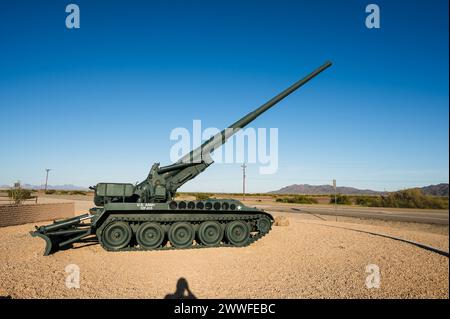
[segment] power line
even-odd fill
[[[245,185],[246,173],[246,169],[247,165],[244,163],[240,166],[242,167],[243,177],[243,200],[245,200]]]
[[[44,169],[46,170],[46,175],[45,188],[45,192],[47,192],[48,179],[49,171],[52,170],[48,168]]]

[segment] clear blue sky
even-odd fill
[[[204,126],[225,127],[325,61],[332,60],[335,65],[253,123],[254,127],[277,127],[279,131],[279,169],[275,175],[258,175],[258,164],[249,165],[247,190],[251,192],[269,191],[294,183],[329,184],[334,177],[340,185],[389,190],[448,181],[449,144],[449,82],[448,1],[355,1],[74,1],[7,1],[0,4],[0,133],[2,137],[0,164],[0,185],[20,180],[24,183],[39,184],[44,183],[46,166],[52,168],[50,184],[93,185],[100,181],[133,182],[145,178],[152,163],[169,164],[169,151],[174,142],[169,140],[170,131],[176,127],[192,127],[192,119],[202,119]],[[185,185],[181,191],[224,191],[237,192],[241,190],[241,164],[214,164],[198,178]],[[65,6],[71,2],[79,5],[81,12],[81,29],[69,31],[65,26]],[[376,2],[381,8],[381,29],[365,29],[365,5]]]

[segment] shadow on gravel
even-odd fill
[[[78,249],[83,248],[94,245],[99,245],[98,239],[94,237],[87,237],[89,238],[85,238],[77,242],[77,243],[81,243],[82,245],[75,247],[69,247],[72,249]]]
[[[75,247],[72,247],[72,249],[78,249],[83,248],[94,245],[99,245],[98,241],[94,242],[83,242],[82,241],[83,245]]]
[[[337,228],[349,230],[353,231],[381,237],[390,239],[410,244],[428,251],[430,251],[446,257],[449,258],[449,252],[440,249],[427,245],[410,240],[384,234],[367,231],[363,230],[345,227],[331,225],[321,224],[319,225],[323,226]]]
[[[197,299],[195,295],[190,291],[187,281],[185,278],[182,277],[178,279],[176,287],[176,291],[172,294],[168,294],[163,298],[166,299]]]

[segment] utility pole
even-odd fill
[[[45,169],[46,171],[46,175],[45,188],[45,192],[47,192],[48,178],[49,171],[52,169],[47,169],[49,168]]]
[[[241,165],[243,173],[243,200],[245,200],[245,185],[246,173],[246,169],[247,165],[244,163],[245,164]]]
[[[337,222],[337,202],[336,187],[336,181],[337,180],[333,179],[334,195],[335,212],[335,219]]]

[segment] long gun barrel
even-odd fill
[[[298,81],[289,87],[255,110],[251,112],[236,122],[232,124],[229,128],[237,129],[241,129],[247,125],[263,113],[305,84],[313,78],[332,65],[331,61],[326,63],[302,79]]]
[[[186,162],[192,163],[195,162],[205,162],[212,161],[209,157],[209,155],[212,151],[226,142],[228,138],[247,125],[263,113],[272,107],[286,97],[308,82],[313,78],[332,65],[332,63],[328,61],[311,73],[298,81],[255,110],[249,113],[228,127],[205,142],[200,146],[184,156],[177,163]]]

